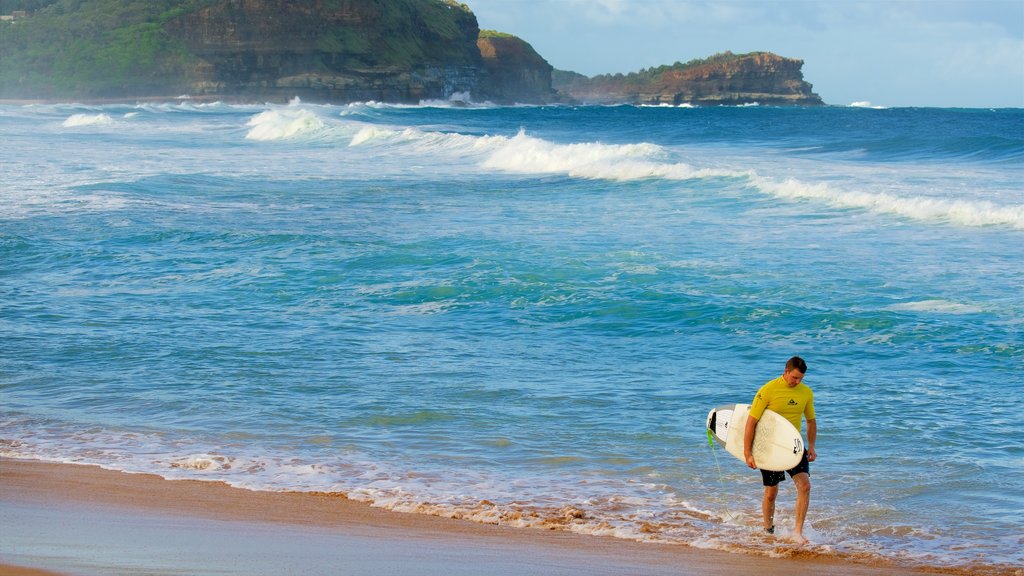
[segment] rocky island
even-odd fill
[[[469,6],[450,0],[90,0],[0,0],[0,6],[13,15],[0,23],[0,98],[85,99],[139,98],[186,94],[193,97],[253,101],[285,101],[296,96],[311,102],[375,101],[413,103],[433,99],[461,99],[499,103],[547,103],[742,104],[746,103],[812,105],[823,103],[801,76],[802,61],[764,53],[742,55],[722,54],[709,59],[628,74],[591,77],[556,70],[525,41],[509,34],[481,30]]]

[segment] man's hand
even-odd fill
[[[807,420],[807,441],[808,461],[812,462],[816,460],[816,452],[814,446],[816,441],[817,429],[816,419]]]
[[[755,469],[757,468],[755,461],[752,455],[753,442],[758,421],[759,420],[748,414],[745,427],[744,436],[744,459],[746,463],[750,468]]]
[[[757,467],[756,463],[752,454],[748,452],[744,455],[746,464],[752,469],[756,469]]]

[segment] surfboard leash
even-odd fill
[[[724,476],[721,470],[717,453],[714,449],[714,443],[712,433],[710,429],[707,429],[708,442],[712,452],[718,473],[720,485],[724,485]],[[732,513],[729,508],[728,504],[724,504],[725,511],[727,516],[730,521],[736,521],[738,517]]]

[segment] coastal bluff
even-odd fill
[[[555,72],[554,86],[559,93],[577,101],[594,104],[625,103],[647,105],[793,105],[810,106],[823,105],[821,98],[813,92],[813,86],[804,80],[802,72],[803,60],[787,58],[768,52],[759,52],[737,55],[729,51],[704,59],[644,70],[626,75],[601,75],[590,78],[571,72]]]
[[[221,94],[278,99],[299,96],[305,100],[336,102],[366,101],[415,102],[425,99],[443,98],[458,93],[477,94],[483,91],[482,61],[476,46],[479,29],[475,16],[464,5],[430,0],[394,0],[382,1],[348,0],[297,2],[286,0],[224,0],[169,20],[163,27],[173,38],[181,40],[196,62],[186,73],[189,94]]]
[[[451,0],[90,0],[5,0],[4,6],[18,9],[18,17],[0,23],[0,99],[103,100],[179,96],[237,101],[287,101],[297,96],[304,101],[331,103],[375,101],[413,104],[427,100],[461,100],[502,104],[601,103],[732,105],[749,103],[807,105],[822,104],[800,73],[802,62],[768,53],[718,55],[697,65],[691,63],[625,75],[587,77],[571,72],[558,72],[524,40],[505,33],[482,30],[468,5]]]
[[[549,103],[558,99],[551,87],[551,66],[524,41],[508,34],[481,32],[475,15],[466,4],[448,0],[131,0],[6,0],[5,5],[25,4],[18,18],[0,25],[0,53],[5,54],[0,71],[0,98],[85,99],[93,100],[186,95],[196,98],[220,98],[235,101],[286,101],[298,95],[303,101],[335,103],[365,101],[408,103],[445,98],[503,103]]]

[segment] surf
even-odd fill
[[[868,189],[851,189],[847,185],[815,182],[793,177],[783,179],[763,175],[750,168],[704,167],[679,159],[687,152],[652,143],[611,144],[593,141],[561,143],[533,136],[523,129],[513,136],[492,135],[482,136],[426,131],[413,127],[403,129],[373,125],[360,129],[348,146],[388,146],[401,153],[436,155],[452,160],[476,162],[481,170],[539,176],[556,174],[574,178],[626,182],[646,180],[678,181],[699,180],[724,180],[744,183],[746,187],[768,197],[795,202],[806,201],[841,210],[862,210],[880,215],[895,216],[921,222],[972,227],[1002,226],[1020,230],[1024,228],[1024,204],[1000,204],[989,200],[952,199],[900,194]]]
[[[875,154],[855,152],[900,114],[935,130],[944,146],[981,146],[1016,116],[913,110],[593,108],[499,108],[172,103],[155,105],[0,107],[7,155],[0,168],[0,260],[9,297],[0,318],[7,353],[0,355],[4,401],[0,409],[0,454],[225,483],[251,490],[333,492],[391,509],[547,530],[561,530],[770,555],[788,553],[786,545],[760,536],[758,484],[738,463],[718,475],[703,432],[706,408],[727,397],[746,401],[783,351],[800,350],[815,358],[823,430],[814,482],[825,496],[811,504],[812,539],[842,558],[893,559],[942,568],[1021,563],[1012,494],[1020,493],[1020,424],[1011,405],[985,406],[962,378],[968,372],[997,395],[1013,396],[1024,307],[1018,289],[1020,228],[999,210],[1019,206],[1019,166],[966,155],[955,162],[902,155],[905,140]],[[909,453],[879,431],[879,423],[899,421],[916,444]],[[112,125],[62,126],[74,114],[110,116]],[[867,388],[886,402],[864,402]]]

